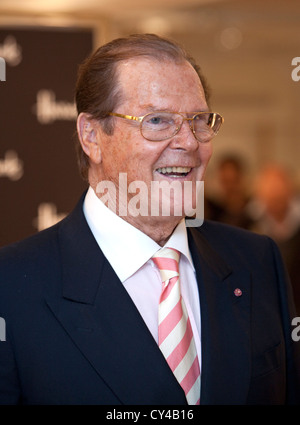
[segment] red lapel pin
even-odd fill
[[[234,291],[234,295],[238,297],[240,297],[242,294],[242,292],[240,288],[236,288]]]

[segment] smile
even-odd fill
[[[193,168],[189,167],[173,166],[171,167],[167,167],[157,168],[159,169],[155,170],[161,174],[169,176],[178,177],[187,176],[190,171]]]

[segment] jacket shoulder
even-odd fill
[[[5,266],[13,265],[14,269],[16,269],[18,265],[22,264],[24,262],[30,262],[35,263],[37,257],[45,257],[47,252],[48,252],[56,246],[58,230],[60,223],[39,232],[24,239],[0,248],[0,266],[2,271]]]
[[[244,243],[246,242],[254,245],[264,243],[268,243],[272,242],[271,238],[265,235],[256,233],[252,231],[244,229],[239,227],[226,224],[209,220],[205,220],[202,226],[196,229],[206,238],[215,243],[219,242],[221,244],[225,243],[229,245],[233,243]]]
[[[35,261],[38,259],[43,262],[42,260],[49,262],[57,249],[59,245],[59,235],[62,229],[69,229],[70,227],[69,223],[71,223],[71,233],[73,228],[77,228],[82,221],[83,214],[82,209],[83,200],[85,195],[84,193],[73,211],[62,220],[50,227],[24,239],[0,248],[0,265],[1,269],[7,267],[11,264],[14,269],[23,264],[40,264]]]
[[[270,237],[237,227],[217,222],[206,220],[199,228],[193,228],[192,233],[194,238],[204,241],[216,251],[226,261],[230,264],[235,264],[236,266],[244,264],[249,268],[254,268],[265,260],[271,265],[275,259],[281,263],[281,256],[277,246],[273,240]]]

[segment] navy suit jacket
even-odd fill
[[[0,250],[0,315],[6,323],[6,340],[0,342],[0,404],[29,404],[182,405],[186,403],[184,394],[134,304],[95,241],[82,212],[83,197],[73,212],[65,219],[56,225],[27,239]],[[276,247],[271,239],[217,223],[205,222],[200,228],[188,228],[189,244],[196,271],[199,288],[201,315],[202,365],[201,376],[201,404],[229,405],[258,404],[299,404],[300,345],[291,338],[291,322],[295,314],[290,288]],[[235,288],[241,289],[241,296],[235,296]]]

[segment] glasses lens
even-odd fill
[[[182,121],[182,117],[176,114],[165,112],[158,112],[154,113],[148,114],[143,118],[141,125],[141,129],[143,137],[148,140],[153,141],[160,141],[165,140],[171,137],[175,134],[177,130],[180,126]]]
[[[207,142],[213,138],[218,132],[222,123],[222,118],[219,114],[215,113],[203,113],[195,115],[193,123],[194,127],[194,132],[195,136],[199,141],[203,142]]]

